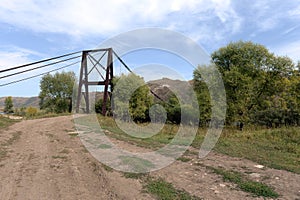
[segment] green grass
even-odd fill
[[[146,191],[151,194],[155,196],[158,200],[195,200],[200,199],[200,198],[192,196],[190,194],[183,190],[179,190],[175,188],[174,188],[172,184],[165,181],[161,179],[156,180],[154,179],[149,178],[145,186]]]
[[[135,144],[135,145],[155,150],[159,149],[167,144],[169,144],[174,138],[180,127],[179,125],[167,124],[165,124],[161,130],[156,134],[151,137],[147,138],[143,138],[133,137],[127,134],[120,129],[112,118],[106,117],[104,117],[100,115],[97,116],[102,129],[107,130],[110,132],[105,134],[111,137],[131,143]],[[176,142],[179,145],[186,145],[190,143],[189,140],[181,140]],[[149,134],[141,132],[140,134],[143,136]],[[186,135],[189,131],[187,127]]]
[[[108,149],[112,148],[112,146],[107,144],[101,144],[97,146],[97,148],[104,149]]]
[[[157,179],[154,178],[149,175],[149,173],[134,173],[124,172],[123,175],[124,177],[134,179],[138,179],[142,182],[144,190],[144,192],[146,192],[154,196],[156,198],[154,199],[163,200],[199,200],[200,198],[191,195],[187,192],[183,190],[177,189],[170,183],[167,182],[161,178]]]
[[[188,162],[192,159],[185,157],[180,157],[176,159],[176,160],[184,162]]]
[[[300,174],[300,127],[293,127],[274,129],[266,129],[257,127],[254,129],[247,130],[247,126],[243,132],[229,128],[224,129],[214,149],[214,151],[231,156],[245,158],[266,166],[273,168],[285,170]],[[149,138],[144,139],[132,137],[128,135],[118,128],[113,119],[111,118],[98,115],[98,121],[103,129],[109,130],[108,136],[139,146],[153,150],[156,150],[168,144],[173,138],[179,127],[176,125],[166,124],[159,133]],[[202,128],[199,128],[197,135],[192,144],[192,146],[199,149],[206,134],[206,129]],[[86,120],[88,124],[91,121]]]
[[[0,128],[2,129],[6,128],[11,125],[19,121],[20,120],[15,120],[7,118],[8,117],[2,117],[4,116],[0,115]]]
[[[274,198],[278,198],[279,194],[275,192],[272,188],[265,184],[260,182],[253,181],[248,179],[240,173],[235,171],[227,171],[221,168],[216,168],[207,166],[207,168],[211,169],[213,172],[222,176],[224,181],[235,183],[240,189],[244,191],[252,194],[255,196],[269,197]]]
[[[20,131],[16,132],[14,132],[10,138],[6,141],[2,143],[1,142],[0,151],[0,160],[5,159],[3,158],[7,157],[7,149],[6,147],[13,144],[14,142],[20,138],[22,132]]]
[[[46,118],[50,118],[62,116],[68,116],[73,114],[71,113],[47,113],[42,110],[41,110],[37,112],[38,113],[33,116],[25,116],[26,119],[37,119]]]
[[[102,164],[102,166],[106,171],[110,172],[114,171],[112,170],[114,169],[104,164]]]
[[[53,159],[67,159],[67,156],[62,156],[58,155],[56,156],[52,156]]]
[[[231,131],[231,133],[227,130],[225,130],[225,135],[221,137],[214,149],[215,151],[232,156],[246,158],[248,159],[269,167],[278,169],[282,169],[300,174],[300,127],[292,127],[290,128],[272,129],[268,130],[264,129],[255,131],[247,131],[243,132]]]
[[[138,173],[124,172],[123,175],[125,178],[138,179],[140,179],[148,175],[147,173]]]
[[[125,178],[138,179],[142,182],[144,191],[154,196],[156,198],[154,199],[163,200],[198,200],[202,198],[190,195],[188,192],[175,188],[172,184],[167,182],[161,178],[157,179],[150,176],[149,173],[137,173],[123,172],[123,175]]]
[[[72,137],[77,137],[78,135],[78,133],[69,133],[68,135]]]

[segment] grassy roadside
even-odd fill
[[[159,133],[149,138],[144,138],[144,139],[136,137],[131,136],[123,132],[117,125],[115,121],[111,118],[98,115],[98,120],[101,127],[103,129],[110,131],[109,136],[121,140],[143,147],[154,149],[158,149],[167,144],[174,138],[174,133],[176,133],[179,127],[180,126],[174,125],[166,124]]]
[[[20,120],[16,120],[10,119],[6,117],[4,117],[0,115],[0,127],[2,130],[15,123],[19,121]]]
[[[252,130],[246,130],[242,132],[231,129],[224,129],[223,132],[216,145],[214,151],[231,156],[245,158],[272,168],[285,170],[300,174],[300,127],[289,127],[287,128]],[[166,124],[159,133],[149,138],[143,139],[130,136],[121,131],[117,126],[112,118],[98,116],[98,119],[102,128],[110,131],[108,135],[117,139],[125,141],[147,148],[156,149],[161,147],[170,142],[173,138],[178,129],[177,125]],[[206,130],[200,128],[195,139],[192,144],[193,147],[199,148],[206,134]]]
[[[230,156],[239,157],[245,158],[272,168],[285,170],[300,174],[300,127],[289,127],[291,128],[270,129],[266,129],[242,132],[225,130],[224,133],[218,142],[214,150],[220,153],[226,154]]]
[[[0,161],[6,157],[7,157],[7,149],[6,147],[12,144],[12,143],[20,138],[21,132],[16,132],[12,134],[11,138],[10,138],[6,141],[2,142],[0,145]],[[1,130],[3,130],[10,126],[11,125],[19,121],[20,120],[15,120],[4,117],[0,115],[0,133],[1,135]]]
[[[25,119],[34,119],[49,118],[63,116],[68,116],[73,114],[71,113],[48,113],[40,112],[35,115],[29,116],[25,116]]]

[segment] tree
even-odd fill
[[[11,96],[10,96],[6,98],[5,99],[5,105],[4,112],[7,113],[13,113],[13,101]]]
[[[179,124],[181,123],[181,106],[179,100],[176,96],[175,94],[172,94],[168,100],[165,104],[164,106],[165,106],[167,113],[167,120],[172,123]]]
[[[226,91],[227,107],[228,105],[226,123],[231,123],[236,121],[243,122],[247,122],[251,121],[251,116],[260,111],[276,107],[282,109],[285,99],[283,98],[286,91],[287,80],[295,66],[289,57],[279,57],[269,52],[267,48],[259,44],[255,44],[251,42],[247,42],[239,41],[240,42],[231,43],[224,47],[216,51],[211,55],[213,64],[215,64],[222,75]],[[278,113],[278,111],[267,112],[270,113]],[[280,101],[282,104],[278,105]]]
[[[95,104],[95,112],[98,113],[102,113],[103,99],[104,98],[100,98]],[[106,103],[106,116],[111,116],[112,112],[111,114],[111,103],[109,98]]]
[[[119,77],[113,80],[115,87],[113,93],[114,114],[117,117],[125,121],[132,119],[136,122],[144,122],[149,121],[149,109],[153,102],[153,97],[150,93],[150,89],[144,82],[143,78],[133,74],[125,75],[124,74]]]
[[[72,100],[73,86],[76,78],[74,72],[64,72],[58,73],[58,72],[53,75],[49,74],[48,74],[42,77],[42,79],[40,83],[40,88],[41,90],[39,95],[40,101],[40,108],[43,109],[47,110],[49,112],[61,113],[66,112],[71,112]]]
[[[198,66],[198,68],[194,70],[193,75],[193,83],[194,89],[196,93],[198,101],[200,116],[199,115],[200,126],[206,126],[210,120],[211,114],[211,105],[210,96],[208,88],[206,84],[202,78],[201,72],[205,66]]]

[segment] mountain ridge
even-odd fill
[[[29,107],[34,107],[38,108],[39,106],[39,98],[36,96],[32,97],[12,97],[14,108]],[[4,108],[5,103],[5,99],[8,97],[0,97],[0,108]]]

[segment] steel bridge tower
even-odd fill
[[[112,78],[113,80],[113,56],[114,52],[113,52],[112,48],[105,48],[107,49],[102,49],[88,50],[82,51],[82,56],[80,72],[78,89],[77,94],[76,109],[76,113],[79,113],[80,105],[82,104],[81,100],[84,100],[85,104],[85,108],[84,113],[90,113],[89,86],[95,86],[99,85],[104,86],[103,98],[102,113],[104,115],[106,115],[106,107],[109,96],[109,92],[111,93],[113,89]],[[96,72],[102,79],[99,81],[89,80],[89,75]],[[95,56],[96,54],[100,54],[100,58],[99,56]],[[90,65],[92,66],[88,66],[88,60]],[[84,93],[82,90],[84,87]],[[105,61],[106,58],[106,63]],[[119,57],[115,54],[119,58]]]

